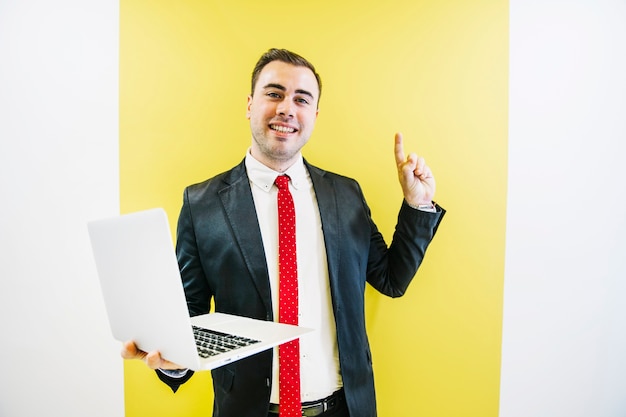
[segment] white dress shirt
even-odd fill
[[[299,298],[299,326],[315,329],[300,338],[301,390],[302,402],[314,401],[327,397],[342,386],[339,364],[336,330],[331,298],[325,246],[317,200],[309,174],[300,155],[298,161],[285,172],[291,179],[289,187],[293,197],[296,215],[296,243]],[[278,297],[279,286],[278,265],[278,235],[277,188],[274,184],[275,178],[282,174],[272,170],[255,159],[248,150],[245,161],[245,165],[250,182],[265,251],[270,281],[274,319],[278,321],[279,306]],[[278,381],[278,348],[274,348],[273,379],[270,402],[279,404]]]

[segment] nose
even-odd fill
[[[286,97],[278,103],[276,110],[276,114],[285,117],[293,117],[294,115],[294,106],[292,100],[288,97]]]

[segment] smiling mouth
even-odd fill
[[[294,128],[283,126],[271,124],[269,127],[273,130],[280,133],[292,133],[296,132],[296,129]]]

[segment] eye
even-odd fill
[[[279,93],[271,91],[266,93],[266,96],[272,98],[279,98],[281,97]]]
[[[301,97],[299,97],[295,99],[296,102],[302,104],[309,104],[309,100],[305,98]]]

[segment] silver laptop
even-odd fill
[[[89,222],[88,227],[93,252],[111,328],[114,338],[120,341],[132,340],[144,351],[159,351],[164,358],[184,367],[196,370],[206,370],[215,368],[260,352],[299,337],[312,329],[220,313],[213,313],[189,318],[184,292],[173,245],[166,213],[163,209],[158,208]]]

